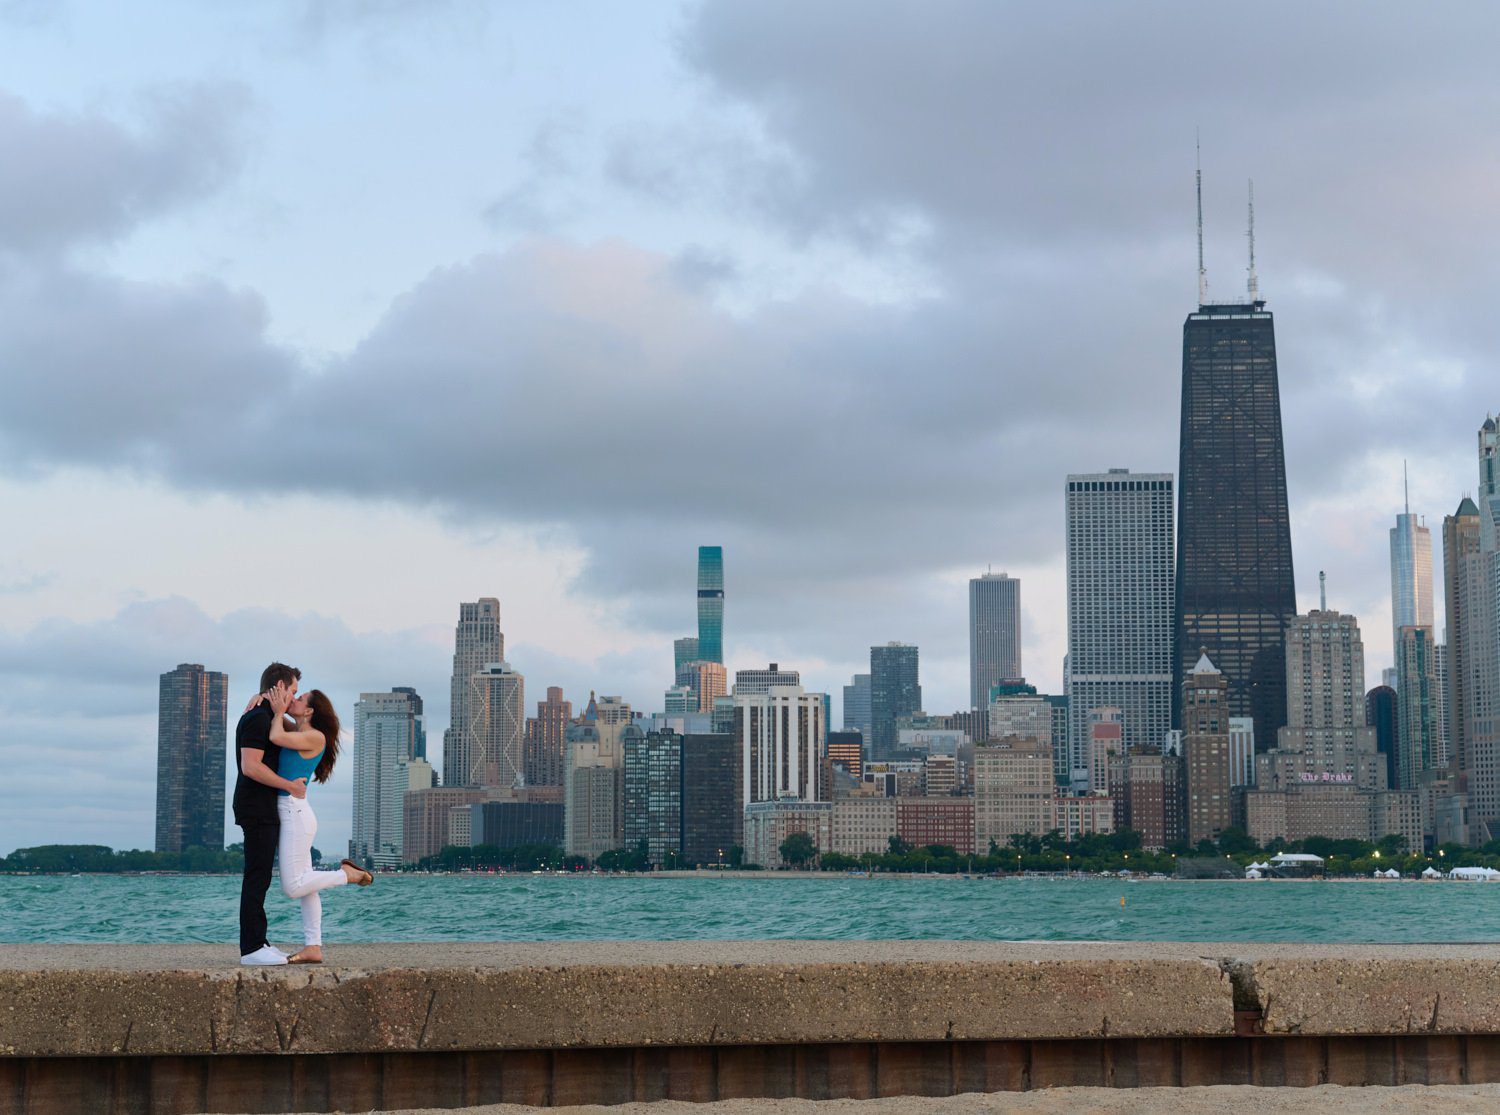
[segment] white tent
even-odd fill
[[[1399,870],[1393,868],[1383,872],[1383,877],[1393,879],[1397,879],[1401,878],[1401,874]],[[1378,870],[1376,874],[1382,874]]]
[[[1442,873],[1429,865],[1421,873],[1421,877],[1425,879],[1437,879],[1442,878]]]
[[[1320,864],[1324,863],[1323,857],[1305,853],[1279,853],[1270,860],[1272,865],[1289,865],[1293,864],[1304,865]]]
[[[1500,878],[1500,871],[1484,867],[1458,867],[1449,872],[1449,878],[1457,880],[1480,881],[1488,881]]]

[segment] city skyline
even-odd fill
[[[1481,45],[1500,14],[1475,7],[1433,13],[1414,28],[1393,5],[1291,7],[1174,15],[1059,7],[1013,13],[958,6],[942,20],[828,7],[693,3],[487,13],[469,5],[265,6],[238,16],[165,1],[132,8],[0,4],[0,133],[13,173],[0,217],[1,493],[19,528],[0,550],[0,709],[8,719],[0,846],[73,841],[145,845],[154,785],[155,677],[184,660],[228,674],[231,715],[267,660],[292,660],[346,712],[361,693],[407,684],[425,696],[434,766],[449,717],[452,605],[494,592],[504,604],[516,669],[580,704],[592,687],[651,709],[675,674],[670,641],[693,630],[693,546],[723,545],[734,595],[723,651],[730,668],[782,661],[835,701],[871,646],[897,639],[921,647],[923,705],[943,713],[969,705],[964,585],[991,563],[1023,581],[1026,675],[1043,692],[1060,693],[1066,605],[1056,486],[1063,475],[1114,466],[1174,473],[1181,308],[1193,297],[1192,134],[1201,127],[1209,298],[1242,287],[1245,178],[1255,175],[1261,284],[1277,315],[1289,504],[1302,612],[1328,569],[1343,609],[1361,618],[1371,678],[1393,660],[1385,548],[1403,458],[1412,461],[1412,510],[1434,525],[1474,488],[1472,430],[1492,408],[1494,329],[1479,297],[1497,222],[1481,184],[1500,93]],[[350,768],[321,791],[330,844],[347,834]],[[280,520],[299,542],[247,563],[248,533]],[[802,50],[833,60],[813,81]],[[1266,89],[1253,115],[1239,103],[1250,86]],[[70,758],[46,762],[40,739]]]

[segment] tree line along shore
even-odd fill
[[[1007,846],[992,844],[984,854],[968,854],[946,845],[913,846],[893,836],[884,852],[853,855],[818,851],[807,833],[792,833],[778,850],[790,870],[841,875],[849,872],[944,874],[1091,873],[1120,872],[1181,877],[1242,876],[1249,863],[1281,852],[1306,853],[1322,857],[1329,876],[1371,877],[1375,871],[1395,870],[1408,877],[1430,866],[1443,871],[1462,866],[1500,868],[1500,840],[1475,848],[1454,844],[1423,852],[1410,852],[1400,836],[1389,836],[1378,842],[1317,837],[1291,843],[1274,841],[1262,848],[1239,829],[1226,829],[1217,840],[1153,851],[1141,849],[1139,834],[1126,830],[1067,841],[1058,833],[1013,836]],[[762,871],[761,866],[746,862],[741,848],[729,848],[722,863],[692,865],[671,851],[653,863],[644,841],[638,847],[607,852],[593,862],[551,845],[449,847],[401,870],[423,872],[599,872],[637,874],[710,868],[726,871]],[[18,849],[0,860],[0,873],[38,875],[171,873],[176,874],[238,874],[244,866],[241,844],[221,849],[198,847],[178,853],[112,849],[102,845],[49,845]]]

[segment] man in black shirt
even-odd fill
[[[269,740],[273,714],[269,701],[262,701],[242,715],[236,727],[235,742],[237,775],[233,799],[233,818],[244,834],[244,866],[239,917],[241,963],[248,965],[285,965],[287,956],[267,943],[267,921],[264,906],[279,838],[278,795],[283,789],[299,799],[306,795],[306,778],[289,781],[278,776],[280,749]],[[296,695],[300,679],[299,669],[276,662],[268,666],[261,676],[259,693],[281,688],[291,697]]]

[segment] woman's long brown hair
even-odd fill
[[[308,692],[307,698],[311,711],[310,725],[324,736],[325,748],[313,776],[316,783],[326,783],[332,772],[339,750],[340,721],[329,698],[320,690],[315,689]]]

